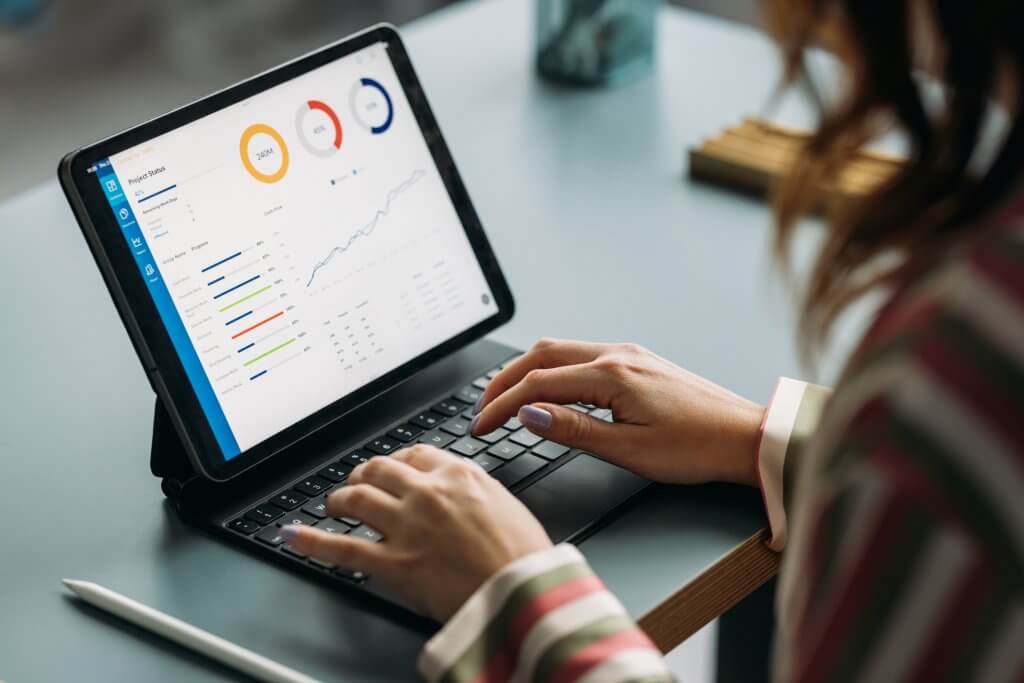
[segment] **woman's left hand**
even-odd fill
[[[281,531],[289,544],[302,553],[339,566],[369,574],[395,591],[413,607],[442,622],[450,618],[485,581],[509,563],[528,554],[551,547],[547,533],[524,505],[477,465],[430,446],[416,445],[385,457],[376,457],[352,471],[347,484],[327,497],[327,513],[332,517],[355,517],[381,533],[384,539],[376,544],[360,539],[318,531],[315,527],[299,526],[286,527]]]

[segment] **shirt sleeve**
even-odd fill
[[[518,559],[488,580],[426,645],[419,660],[419,670],[429,682],[460,683],[464,682],[535,681],[602,683],[637,681],[656,683],[673,681],[659,651],[631,619],[619,601],[605,587],[575,547],[565,544]]]
[[[1020,487],[1024,470],[1018,462],[1021,451],[979,447],[998,445],[934,382],[909,375],[881,396],[873,396],[842,417],[849,425],[823,437],[828,443],[809,454],[817,471],[791,512],[792,537],[783,557],[777,609],[775,681],[1022,681],[1024,676],[1024,565],[1013,534],[1024,528],[1019,496],[1012,502],[1001,493]],[[834,428],[832,407],[822,429]],[[847,397],[837,392],[835,408],[841,408]]]
[[[816,429],[822,413],[832,393],[831,389],[788,378],[779,378],[762,422],[757,458],[757,469],[771,533],[768,547],[780,552],[785,546],[788,534],[785,501],[791,497],[786,489],[787,472],[794,471],[804,445]]]
[[[963,253],[889,305],[847,369],[802,460],[798,496],[788,508],[791,534],[782,562],[777,599],[776,678],[777,682],[830,681],[1024,681],[1024,354],[1024,232],[1019,229],[1011,241],[984,242]]]

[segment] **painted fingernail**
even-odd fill
[[[477,413],[472,419],[469,426],[468,431],[471,434],[475,434],[477,425],[478,425],[481,416]]]
[[[550,428],[553,420],[553,416],[549,411],[529,405],[520,408],[518,415],[520,422],[525,426],[532,431],[544,431]]]
[[[285,525],[280,528],[280,535],[282,539],[287,542],[296,539],[300,532],[300,527],[297,525]]]
[[[474,415],[478,414],[480,413],[484,396],[482,393],[474,405],[472,411]]]

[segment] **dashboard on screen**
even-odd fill
[[[497,313],[499,309],[383,43],[372,45],[140,145],[97,161],[91,168],[128,245],[225,460],[234,457]]]

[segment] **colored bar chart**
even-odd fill
[[[281,343],[266,351],[243,363],[243,366],[247,367],[274,354],[296,342],[297,338],[293,337],[284,342]]]
[[[207,272],[236,258],[241,256],[242,252],[240,251],[231,255],[216,262],[201,269],[201,272]]]
[[[255,297],[271,289],[273,285],[267,285],[225,306],[218,311],[222,313],[250,300]]]
[[[250,310],[236,317],[229,320],[225,323],[225,326],[229,326],[246,318],[252,315],[253,311]]]
[[[174,184],[169,186],[141,198],[138,201],[140,204],[166,193],[177,188],[178,185]]]
[[[280,311],[272,315],[251,326],[244,329],[236,334],[232,335],[231,339],[236,339],[267,324],[268,323],[284,315],[284,311]]]
[[[257,275],[249,278],[213,296],[215,300],[220,298],[249,284],[259,279],[261,275]]]

